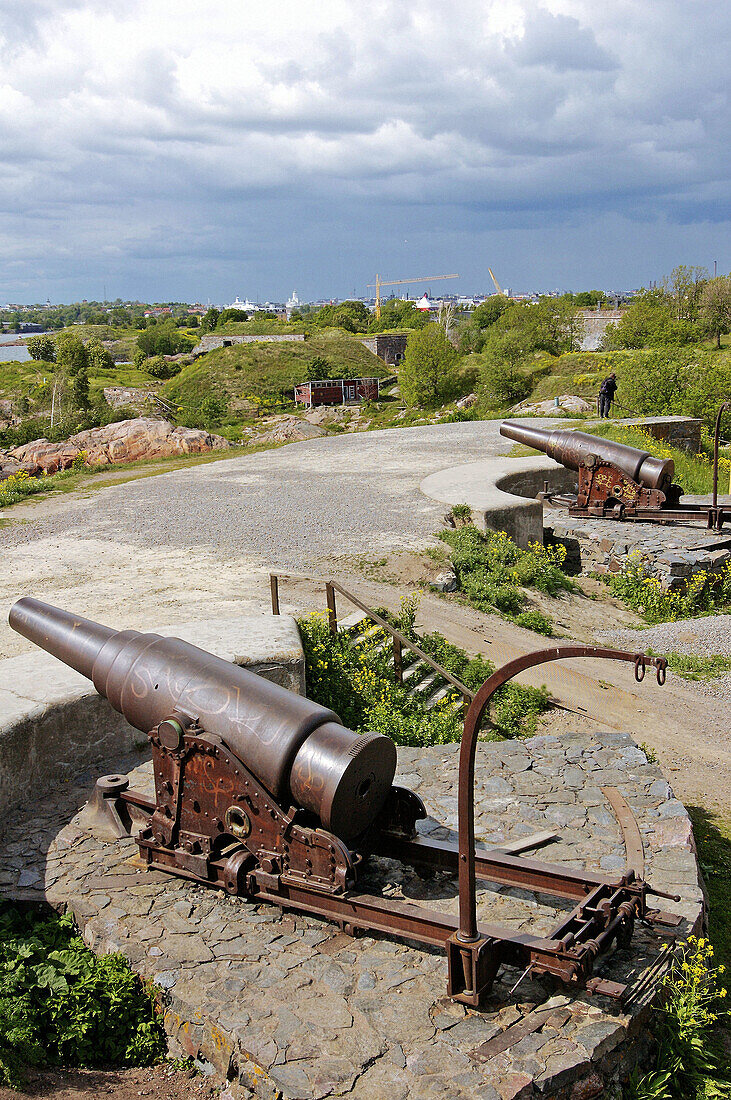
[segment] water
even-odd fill
[[[12,346],[20,337],[14,334],[5,333],[0,335],[0,362],[15,361],[29,361],[31,357],[24,341],[21,346]]]

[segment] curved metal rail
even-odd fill
[[[465,944],[475,943],[479,939],[476,910],[474,798],[475,760],[478,735],[483,717],[496,691],[515,676],[526,669],[553,661],[577,657],[590,657],[628,662],[634,664],[636,681],[641,682],[649,665],[656,668],[658,685],[665,684],[667,662],[664,658],[588,646],[565,646],[533,652],[515,659],[496,671],[482,686],[474,697],[465,718],[463,736],[460,749],[458,801],[458,828],[459,928],[456,939]]]

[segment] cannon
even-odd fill
[[[448,993],[474,1007],[490,989],[501,963],[520,965],[528,973],[552,976],[592,992],[621,997],[625,987],[592,975],[595,960],[614,943],[629,945],[636,918],[674,927],[679,919],[648,908],[649,895],[665,896],[649,887],[637,862],[623,873],[593,874],[523,858],[519,853],[546,843],[546,835],[496,849],[474,846],[474,768],[478,733],[493,693],[524,668],[565,657],[601,657],[634,663],[637,680],[653,665],[662,684],[667,666],[663,658],[584,646],[560,647],[524,656],[494,673],[476,695],[467,713],[460,755],[458,844],[420,836],[416,827],[427,811],[416,793],[393,784],[397,751],[387,736],[349,731],[334,712],[181,640],[132,630],[117,631],[27,596],[14,604],[8,620],[14,629],[91,680],[100,694],[150,741],[156,798],[131,789],[125,775],[101,776],[88,807],[92,827],[117,838],[135,833],[143,861],[151,867],[250,899],[324,917],[352,935],[367,930],[443,947],[448,957]],[[377,854],[412,864],[415,868],[448,870],[459,877],[459,918],[404,901],[358,892],[356,887],[366,861]],[[571,899],[575,905],[547,938],[477,922],[475,879]],[[606,790],[622,827],[631,813],[615,789]]]
[[[547,430],[506,420],[500,427],[500,433],[505,437],[543,452],[560,464],[578,472],[578,491],[576,496],[548,492],[547,484],[541,497],[545,502],[566,507],[571,515],[592,516],[630,521],[645,520],[661,523],[702,521],[709,529],[720,530],[727,516],[717,502],[717,492],[711,506],[687,503],[680,507],[681,487],[673,482],[674,460],[655,457],[648,452],[583,432],[564,429]],[[717,463],[718,441],[716,443],[715,476],[717,480]]]

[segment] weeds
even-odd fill
[[[689,680],[706,681],[723,675],[731,670],[731,657],[723,655],[715,654],[704,657],[674,652],[659,654],[648,648],[649,655],[664,656],[668,663],[669,668],[678,675]]]
[[[649,575],[638,552],[630,556],[619,573],[613,575],[609,582],[611,592],[644,617],[649,624],[672,621],[714,613],[731,606],[731,562],[716,574],[700,571],[690,578],[684,588],[672,590],[664,588],[658,579]]]
[[[88,466],[85,458],[87,453],[83,451],[76,455],[71,466],[66,470],[49,475],[38,477],[30,476],[26,470],[22,469],[0,482],[0,507],[7,507],[27,497],[50,490],[82,471],[90,473],[106,468],[100,465]]]
[[[713,948],[708,940],[689,935],[687,943],[679,945],[673,965],[663,981],[657,1033],[659,1045],[655,1069],[641,1078],[635,1075],[626,1094],[628,1100],[718,1100],[731,1097],[731,1075],[717,1038],[717,1024],[726,1014],[723,1003],[727,991],[718,983],[725,967],[713,967]]]
[[[120,953],[96,957],[83,942],[69,916],[47,915],[2,904],[0,908],[0,1083],[18,1087],[22,1082],[22,1066],[61,1065],[93,1066],[108,1065],[150,1065],[163,1059],[166,1045],[152,996]]]
[[[429,709],[423,695],[409,693],[419,682],[418,676],[403,685],[396,682],[390,658],[391,636],[383,629],[376,629],[358,645],[346,634],[331,635],[325,617],[313,615],[298,621],[306,658],[307,695],[311,699],[334,710],[346,725],[359,732],[381,732],[401,745],[429,745],[460,741],[462,734],[462,720],[457,689],[451,689]],[[549,700],[546,690],[507,684],[496,693],[490,716],[493,737],[509,738],[534,732],[539,715],[549,707]],[[418,637],[418,643],[425,652],[474,692],[494,670],[495,665],[480,657],[472,658],[437,632]],[[414,624],[417,602],[413,597],[403,601],[399,617],[388,616],[403,633],[415,640]],[[404,662],[408,661],[408,652],[404,650]]]
[[[555,598],[563,591],[573,591],[575,586],[562,570],[566,552],[564,546],[544,547],[537,543],[522,551],[504,532],[480,532],[473,526],[469,525],[458,529],[440,532],[438,536],[452,548],[451,559],[459,590],[471,605],[482,611],[496,612],[519,625],[548,636],[554,634],[551,619],[537,610],[525,610],[526,598],[523,588],[532,588]]]

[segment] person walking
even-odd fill
[[[601,384],[599,392],[599,413],[601,418],[609,418],[611,408],[617,388],[616,373],[611,373]]]

